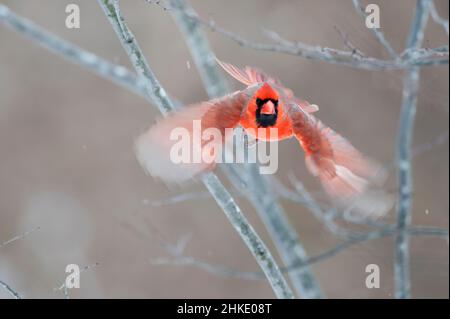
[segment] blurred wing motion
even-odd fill
[[[145,170],[151,175],[161,179],[167,183],[181,183],[190,179],[202,172],[214,168],[216,162],[204,162],[201,157],[204,147],[208,140],[204,141],[200,147],[195,147],[195,143],[191,142],[195,140],[193,125],[194,120],[201,120],[201,133],[197,138],[201,141],[202,135],[207,128],[215,128],[221,131],[221,137],[225,137],[225,128],[234,128],[239,122],[242,110],[249,98],[245,90],[236,92],[218,99],[213,100],[186,107],[179,111],[174,113],[163,119],[152,127],[137,139],[135,147],[138,160]],[[189,150],[190,158],[187,162],[178,163],[173,161],[173,152],[175,145],[184,141]],[[222,140],[211,139],[209,145],[215,147],[218,145],[211,145],[225,142]],[[174,140],[174,133],[183,135],[180,139]],[[200,159],[199,163],[194,161],[195,156]]]
[[[230,75],[240,82],[248,86],[250,86],[256,83],[266,82],[270,84],[274,84],[282,89],[287,98],[288,101],[294,103],[298,105],[304,110],[309,113],[315,112],[319,110],[318,106],[307,102],[294,96],[293,91],[287,88],[277,79],[264,73],[263,71],[256,68],[247,66],[243,70],[231,64],[221,61],[216,58],[217,63]]]
[[[324,189],[335,201],[343,207],[347,208],[367,217],[378,217],[385,214],[392,206],[392,199],[382,191],[375,191],[372,187],[376,179],[380,179],[380,167],[372,161],[365,157],[344,138],[322,123],[312,115],[305,112],[295,105],[290,105],[288,111],[292,119],[293,131],[306,153],[306,166],[311,173],[319,178]]]

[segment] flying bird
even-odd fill
[[[258,141],[281,140],[295,137],[305,152],[306,168],[319,179],[325,191],[331,198],[347,203],[359,198],[365,198],[355,205],[375,207],[374,202],[385,201],[384,196],[369,197],[361,196],[368,188],[371,179],[377,175],[380,167],[363,155],[343,137],[325,125],[312,114],[318,111],[319,107],[297,97],[277,79],[256,68],[248,67],[241,69],[227,63],[217,60],[219,64],[227,73],[247,87],[219,98],[185,107],[175,112],[154,125],[136,141],[136,149],[138,160],[148,173],[168,183],[181,183],[215,167],[214,163],[172,163],[169,157],[170,149],[174,142],[169,139],[170,132],[178,126],[192,132],[192,120],[201,120],[201,129],[216,128],[223,134],[226,128],[234,128],[241,125],[248,134],[254,136]],[[277,128],[277,135],[271,134],[270,128]],[[386,210],[389,205],[382,208],[376,207],[375,210]]]

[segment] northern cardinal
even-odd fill
[[[319,178],[326,192],[333,198],[347,202],[359,196],[366,190],[369,180],[378,173],[377,166],[352,146],[348,141],[318,120],[311,114],[319,110],[317,106],[295,97],[292,91],[282,85],[280,81],[253,67],[238,68],[230,64],[217,61],[225,71],[237,80],[246,85],[244,89],[219,98],[189,106],[175,112],[152,127],[136,141],[137,156],[142,166],[152,175],[160,178],[169,183],[180,183],[214,167],[214,163],[191,163],[175,164],[169,159],[170,148],[173,144],[169,137],[171,131],[178,126],[192,132],[192,120],[201,120],[201,129],[216,128],[223,134],[226,128],[234,128],[241,125],[247,133],[261,140],[282,140],[295,136],[306,153],[306,166],[311,173]],[[279,129],[275,137],[269,132],[270,128]],[[257,128],[266,130],[265,134],[259,134]],[[373,205],[373,199],[368,199],[369,205]]]

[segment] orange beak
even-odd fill
[[[261,110],[261,114],[274,114],[275,112],[275,107],[272,101],[268,100],[263,106]]]

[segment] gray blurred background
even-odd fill
[[[62,294],[53,290],[64,281],[66,264],[90,265],[98,262],[99,266],[82,274],[80,289],[70,290],[73,298],[274,298],[268,282],[226,278],[187,266],[154,265],[152,261],[169,255],[158,243],[159,235],[172,244],[187,234],[191,234],[185,253],[203,260],[244,270],[258,270],[258,266],[213,199],[201,199],[156,207],[151,202],[178,194],[204,190],[199,184],[173,190],[145,175],[136,160],[132,148],[134,139],[160,116],[157,110],[140,97],[52,54],[0,24],[0,242],[38,226],[39,230],[24,238],[0,249],[0,277],[27,298],[61,298]],[[278,77],[298,95],[320,106],[319,118],[351,140],[360,150],[383,163],[393,161],[395,154],[395,140],[401,103],[402,71],[370,72],[273,53],[260,52],[244,48],[218,34],[206,32],[217,57],[234,64],[257,66]],[[274,30],[286,38],[311,44],[345,49],[335,26],[347,33],[353,43],[368,55],[383,58],[388,57],[358,16],[349,0],[336,1],[290,0],[208,1],[192,0],[192,5],[202,17],[214,19],[218,25],[252,39],[263,41],[262,27]],[[158,6],[146,4],[143,0],[121,1],[123,15],[134,32],[156,75],[171,95],[185,104],[208,99],[182,36],[170,14]],[[67,40],[114,62],[130,67],[128,59],[96,0],[0,0],[14,11]],[[312,267],[325,293],[332,298],[393,298],[393,237],[359,245]],[[414,193],[413,224],[448,228],[449,193],[449,146],[447,140],[414,159]],[[423,68],[413,145],[421,145],[449,132],[449,70],[447,66]],[[448,241],[436,238],[414,237],[411,242],[412,295],[417,298],[449,298],[449,276]],[[309,255],[319,254],[337,243],[337,239],[302,206],[285,200],[281,202]],[[413,12],[414,0],[374,1],[381,7],[381,27],[397,51],[402,51]],[[306,172],[302,152],[294,139],[280,144],[280,167],[277,176],[287,184],[287,175],[294,171],[312,192],[320,190],[320,185]],[[430,18],[424,43],[425,48],[448,45],[448,36]],[[254,210],[243,198],[237,198],[246,215],[273,252],[273,244]],[[81,29],[65,28],[65,6],[70,3],[79,4],[81,11]],[[380,265],[381,288],[368,290],[365,286],[365,266],[371,263]],[[449,1],[437,0],[436,4],[440,14],[448,20]],[[385,188],[395,194],[395,174],[391,174]],[[0,298],[10,297],[0,289]],[[392,211],[385,220],[394,220]],[[230,81],[235,89],[241,86]]]

